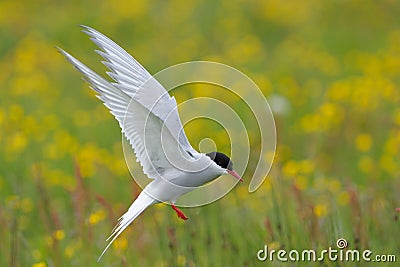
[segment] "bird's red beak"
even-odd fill
[[[233,170],[227,170],[228,173],[236,178],[240,181],[243,182],[243,179]]]

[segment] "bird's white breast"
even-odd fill
[[[160,177],[151,182],[144,190],[150,195],[160,202],[174,202],[181,196],[191,191],[204,184],[213,180],[224,173],[226,171],[217,165],[206,156],[202,154],[200,159],[192,164],[200,164],[204,165],[204,161],[210,161],[206,168],[200,171],[194,172],[176,169],[175,168],[166,170],[162,177]],[[196,166],[193,166],[195,170]]]

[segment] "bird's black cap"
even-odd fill
[[[213,160],[216,164],[225,169],[231,170],[232,172],[233,168],[233,164],[229,157],[222,153],[218,152],[211,152],[206,154],[209,158]]]

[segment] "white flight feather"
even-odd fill
[[[149,206],[157,202],[151,197],[146,194],[145,191],[142,191],[132,204],[128,210],[124,215],[122,215],[117,224],[113,230],[112,234],[107,238],[107,241],[111,239],[111,240],[105,248],[99,257],[98,260],[99,261],[107,250],[115,240],[126,228],[131,223]]]
[[[107,73],[114,81],[113,85],[148,109],[156,116],[161,119],[173,136],[185,150],[196,156],[198,155],[197,151],[192,148],[184,132],[179,116],[176,102],[174,97],[171,97],[162,85],[150,75],[148,71],[122,48],[110,39],[101,33],[87,26],[82,26],[85,33],[89,35],[91,39],[102,51],[95,51],[106,60],[102,62],[112,71]]]

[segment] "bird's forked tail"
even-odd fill
[[[119,221],[115,227],[114,228],[112,233],[108,238],[106,241],[111,240],[99,257],[98,260],[99,261],[110,246],[117,237],[125,230],[127,226],[131,223],[149,206],[155,203],[156,203],[156,201],[146,193],[143,190],[132,204],[126,213],[122,215],[119,219]]]

